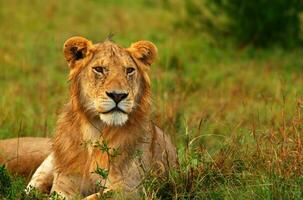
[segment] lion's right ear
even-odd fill
[[[83,59],[88,56],[93,46],[92,42],[85,38],[77,36],[73,37],[72,37],[65,42],[64,45],[63,50],[65,58],[71,68],[73,68],[75,62]]]

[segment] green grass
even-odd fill
[[[111,32],[116,34],[114,40],[124,46],[141,39],[152,40],[159,48],[159,58],[151,71],[153,94],[153,115],[156,122],[169,134],[173,135],[179,151],[180,161],[180,168],[172,172],[169,177],[159,177],[152,173],[144,184],[146,193],[142,194],[143,198],[182,199],[303,199],[302,121],[301,117],[303,98],[303,80],[302,76],[303,56],[303,49],[299,48],[287,50],[277,47],[265,50],[250,48],[238,49],[223,40],[218,43],[216,36],[203,32],[197,32],[182,24],[186,15],[178,3],[163,3],[162,1],[138,0],[130,2],[124,1],[90,1],[76,0],[72,1],[30,0],[22,1],[13,0],[0,3],[0,138],[23,136],[52,136],[58,111],[68,99],[67,66],[62,55],[62,46],[65,40],[74,35],[81,35],[96,42],[101,41]]]

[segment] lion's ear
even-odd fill
[[[65,58],[71,68],[76,61],[81,60],[88,56],[90,48],[94,47],[93,46],[92,42],[85,38],[77,36],[73,37],[72,37],[65,42],[64,45],[63,50]]]
[[[146,41],[139,41],[132,44],[131,45],[128,49],[132,56],[146,65],[151,65],[156,60],[157,54],[157,48],[152,42]]]

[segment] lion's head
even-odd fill
[[[147,106],[150,96],[150,81],[147,73],[151,64],[154,62],[157,54],[157,49],[155,45],[148,41],[139,41],[133,44],[128,48],[123,48],[108,40],[102,43],[94,44],[90,41],[82,37],[72,37],[65,42],[64,47],[64,54],[70,68],[70,74],[69,78],[71,82],[72,104],[74,109],[80,109],[86,114],[91,117],[98,118],[103,123],[109,126],[119,126],[124,125],[135,112],[141,109],[150,109],[143,106]]]

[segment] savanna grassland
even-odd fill
[[[121,1],[87,1],[15,0],[5,1],[1,0],[0,8],[0,138],[24,136],[51,136],[58,112],[68,98],[68,84],[67,80],[68,68],[63,56],[62,47],[65,40],[74,35],[81,35],[95,42],[102,41],[110,32],[115,34],[114,41],[126,47],[138,40],[144,39],[152,41],[158,46],[159,58],[151,70],[153,97],[153,118],[173,139],[178,148],[180,167],[167,177],[159,177],[155,174],[150,174],[144,183],[145,191],[141,196],[145,199],[303,199],[303,193],[303,119],[303,49],[298,47],[287,49],[277,46],[264,49],[253,47],[249,45],[237,47],[225,38],[201,29],[192,29],[191,25],[196,19],[186,12],[180,1],[153,1],[149,0]],[[17,199],[19,189],[23,186],[19,178],[6,189],[0,188],[0,198]],[[9,176],[3,176],[2,183],[10,180]]]

